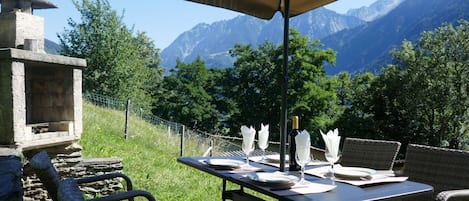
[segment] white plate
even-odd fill
[[[228,159],[207,159],[205,162],[210,166],[211,166],[218,169],[235,169],[245,164],[245,162],[244,161]]]
[[[292,175],[288,175],[280,173],[273,173],[262,172],[258,173],[252,173],[247,175],[248,178],[253,181],[261,185],[268,186],[291,186],[295,184],[295,182],[299,181],[298,177]]]
[[[376,171],[372,169],[367,168],[355,167],[337,167],[335,168],[334,169],[334,173],[337,177],[353,179],[359,179],[365,177],[367,177],[376,173]]]
[[[272,162],[279,163],[280,161],[280,155],[276,154],[278,155],[266,155],[266,159]],[[285,161],[288,162],[289,160],[289,155],[286,155],[285,157]]]

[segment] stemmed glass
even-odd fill
[[[320,132],[325,144],[325,157],[327,161],[331,164],[331,179],[334,183],[335,178],[334,171],[334,163],[338,162],[339,156],[339,150],[340,138],[341,138],[338,134],[339,132],[337,128],[333,130],[329,130],[325,135],[320,129]]]
[[[243,151],[246,155],[246,163],[248,167],[249,165],[249,154],[253,151],[254,151],[255,147],[254,149],[254,143],[252,142],[247,142],[250,140],[244,140],[243,138],[242,149]]]
[[[243,137],[242,148],[243,151],[246,155],[246,163],[248,167],[249,165],[249,155],[254,149],[254,145],[255,145],[254,141],[256,132],[254,128],[252,126],[248,128],[247,126],[243,125],[241,128],[241,132]]]
[[[261,143],[260,139],[258,143],[260,150],[261,148],[262,154],[262,159],[260,160],[264,161],[266,160],[265,151],[265,149],[269,148],[268,147],[268,143],[262,144]]]
[[[295,158],[296,157],[297,164],[301,167],[301,177],[299,183],[301,184],[305,183],[304,174],[306,164],[307,164],[311,161],[310,152],[310,148],[306,146],[297,146],[296,154]]]
[[[334,164],[339,160],[339,156],[338,153],[335,153],[331,152],[329,148],[326,148],[325,151],[325,156],[326,160],[330,163],[331,167],[331,180],[333,181],[335,180],[334,169]]]
[[[305,166],[309,163],[311,159],[310,150],[311,143],[310,142],[310,134],[305,130],[304,130],[295,136],[296,151],[295,156],[291,156],[291,157],[295,157],[297,163],[301,168],[301,178],[299,182],[300,184],[304,184],[305,182],[304,176]]]
[[[265,156],[265,149],[267,149],[268,145],[268,139],[269,133],[268,128],[269,130],[269,126],[268,124],[266,125],[261,124],[261,129],[258,133],[259,137],[258,144],[259,147],[262,151],[262,161],[265,161],[266,157]]]

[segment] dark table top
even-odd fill
[[[257,184],[252,182],[244,176],[247,173],[231,173],[225,170],[217,170],[199,161],[210,157],[181,157],[176,160],[181,163],[218,177],[225,180],[238,184],[242,186],[281,200],[310,201],[322,200],[335,201],[383,200],[410,196],[427,193],[431,193],[434,190],[432,186],[425,184],[411,181],[407,181],[395,183],[386,183],[362,187],[361,187],[339,182],[335,182],[336,188],[328,192],[302,195],[282,196],[275,193],[278,191],[272,191]],[[305,174],[305,180],[313,182],[327,184],[331,184],[331,180],[317,177]],[[261,168],[266,172],[273,172],[278,171],[278,168],[263,164],[250,161],[250,165]],[[235,156],[228,157],[216,157],[219,158],[227,158],[231,159],[244,160],[243,157]],[[298,171],[292,174],[298,175]]]

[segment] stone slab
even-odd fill
[[[35,52],[24,50],[13,48],[0,48],[0,60],[8,59],[28,62],[37,63],[46,63],[58,65],[62,65],[71,67],[76,68],[82,68],[86,67],[86,60],[84,59],[69,57],[59,55],[55,55]]]
[[[21,154],[18,150],[9,148],[4,148],[0,147],[0,156],[9,156],[13,155],[14,156],[18,156],[18,158]]]

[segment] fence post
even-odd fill
[[[185,127],[183,124],[182,126],[181,140],[180,144],[181,142],[180,147],[180,156],[181,158],[184,154],[184,139],[185,131]]]
[[[213,153],[214,144],[213,140],[214,142],[214,138],[212,137],[210,137],[210,146],[212,149],[210,151],[210,157],[212,157]]]
[[[140,108],[140,118],[143,119],[143,108]]]
[[[125,126],[125,138],[127,141],[128,137],[128,127],[129,121],[130,105],[130,99],[128,99],[127,102],[126,111]]]

